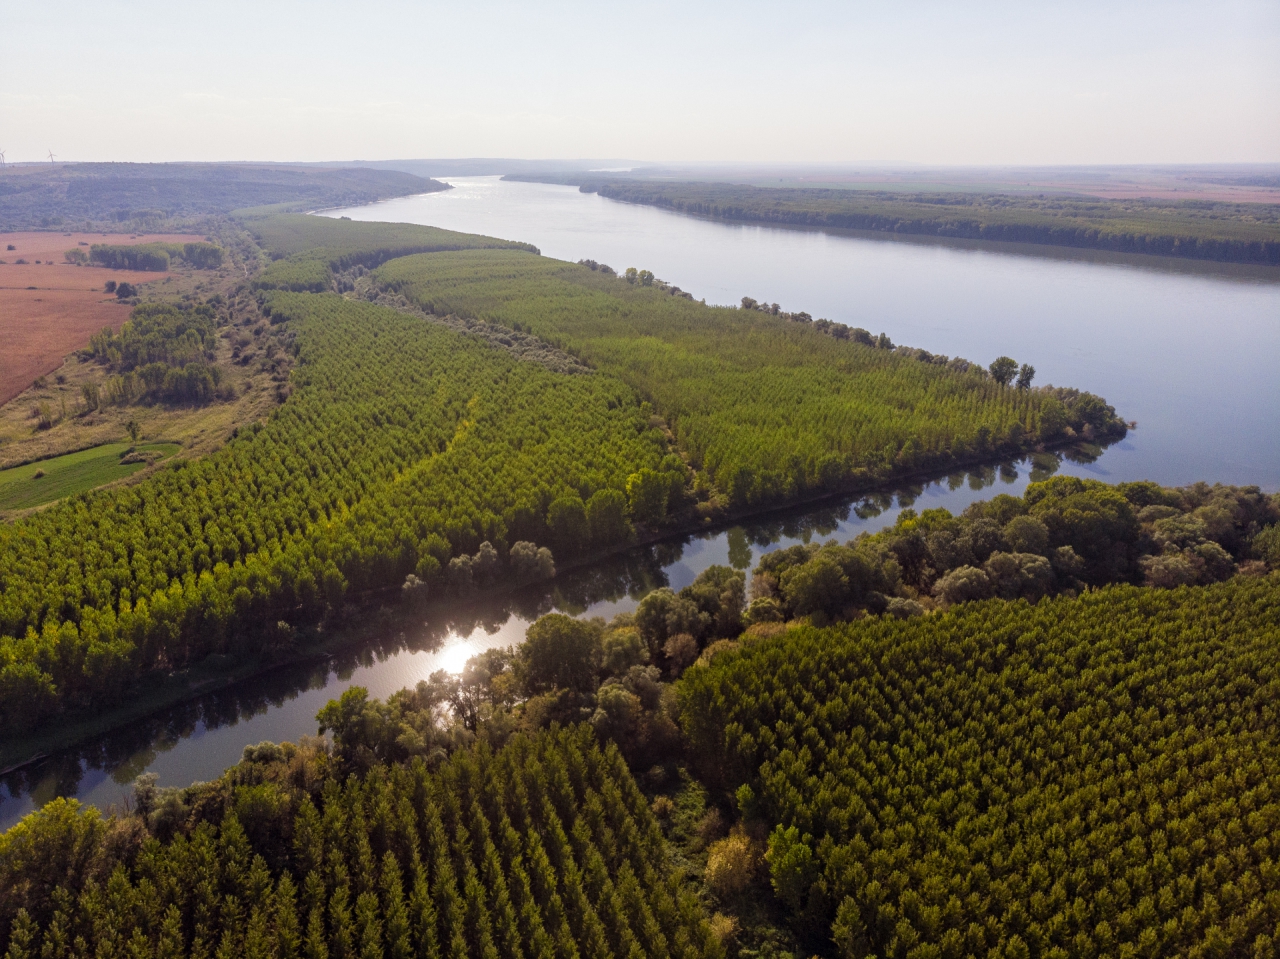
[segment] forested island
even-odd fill
[[[1037,196],[959,192],[894,192],[870,190],[752,186],[745,184],[640,180],[577,173],[564,175],[510,174],[505,179],[562,183],[620,201],[658,206],[679,212],[739,221],[1007,243],[1032,244],[1270,266],[1280,265],[1280,217],[1274,204],[1138,199],[1121,200],[1074,196]]]
[[[712,565],[682,590],[657,588],[611,620],[542,615],[519,647],[491,650],[381,700],[354,686],[318,712],[315,737],[252,746],[215,781],[170,789],[138,776],[127,807],[106,812],[55,799],[0,836],[0,944],[6,956],[535,957],[1027,957],[1275,954],[1280,895],[1276,688],[1280,651],[1280,498],[1250,486],[1122,484],[1055,475],[963,511],[906,509],[882,532],[767,551],[751,569]],[[204,243],[96,255],[200,257],[210,266],[177,295],[138,302],[121,330],[103,330],[80,352],[76,374],[100,391],[65,416],[98,422],[102,409],[226,409],[225,440],[27,511],[0,525],[0,719],[5,757],[20,762],[52,727],[112,716],[130,700],[226,662],[246,672],[309,655],[371,610],[390,605],[418,619],[674,534],[841,493],[874,493],[891,482],[1123,438],[1129,426],[1102,396],[1035,382],[1034,357],[950,357],[773,304],[710,307],[649,271],[552,260],[528,244],[419,226],[368,223],[255,210],[213,221]],[[231,376],[252,360],[258,385]]]

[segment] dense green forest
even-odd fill
[[[1274,707],[1280,622],[1277,503],[1250,488],[1100,484],[1060,478],[980,503],[947,525],[939,510],[924,514],[956,550],[994,548],[1020,535],[1051,551],[1028,517],[1079,546],[1125,529],[1116,517],[1136,504],[1137,538],[1107,576],[1147,569],[1152,555],[1185,561],[1210,542],[1244,574],[1210,587],[1114,587],[1048,601],[943,599],[932,616],[893,611],[831,631],[755,618],[742,571],[712,565],[678,593],[661,588],[610,622],[543,615],[518,649],[493,649],[379,702],[354,686],[319,712],[320,739],[246,747],[243,761],[215,782],[157,790],[152,776],[135,782],[133,808],[108,819],[60,799],[0,837],[0,914],[13,956],[109,954],[204,955],[770,955],[979,955],[1222,954],[1267,955],[1273,942],[1276,829]],[[851,544],[892,564],[922,529],[908,510],[894,527]],[[498,569],[498,552],[483,543],[476,555],[450,564],[450,579]],[[757,566],[752,591],[780,569],[778,549]],[[400,593],[413,604],[424,585],[410,575]],[[945,540],[924,540],[935,559]],[[626,769],[645,780],[647,799]]]
[[[267,423],[246,428],[222,450],[199,461],[180,463],[137,485],[80,496],[0,529],[0,714],[9,731],[28,727],[67,707],[94,708],[117,701],[140,677],[198,661],[212,653],[285,652],[306,641],[305,628],[351,595],[399,585],[412,572],[431,596],[470,591],[524,575],[520,542],[548,545],[559,554],[572,554],[629,529],[627,483],[642,470],[666,489],[685,483],[685,470],[630,389],[606,375],[556,374],[463,334],[386,309],[333,296],[272,292],[264,306],[297,357],[290,398]]]
[[[876,534],[863,534],[843,545],[811,543],[765,553],[751,583],[752,602],[746,613],[748,622],[778,622],[807,616],[820,624],[886,610],[903,617],[967,601],[995,596],[1033,601],[1045,596],[1127,581],[1162,587],[1216,582],[1245,571],[1280,566],[1280,496],[1267,497],[1258,488],[1200,484],[1174,489],[1147,482],[1113,484],[1062,476],[1030,484],[1022,498],[1005,494],[972,504],[958,518],[945,509],[903,510],[892,527]]]
[[[635,525],[651,529],[715,514],[718,496],[736,508],[774,502],[1067,437],[1103,435],[1120,424],[1096,396],[1005,386],[983,371],[924,361],[757,310],[709,309],[667,289],[540,257],[524,249],[463,249],[515,244],[424,228],[285,216],[248,221],[276,260],[257,282],[268,287],[273,266],[309,261],[325,271],[331,286],[394,256],[376,275],[435,313],[461,312],[496,321],[485,329],[330,295],[259,289],[260,306],[295,365],[284,404],[268,422],[244,429],[226,448],[199,462],[180,462],[135,486],[83,495],[0,529],[0,715],[14,732],[68,709],[99,709],[117,701],[132,683],[223,653],[285,655],[305,647],[313,624],[372,591],[395,589],[411,573],[432,600],[517,581],[542,567],[526,557],[548,548],[562,559],[626,544]],[[93,349],[111,368],[117,394],[198,403],[220,389],[216,366],[208,366],[208,310],[142,306],[124,331],[95,338]],[[697,472],[679,456],[643,397],[651,397]],[[600,371],[581,375],[588,367],[540,341],[563,347]],[[405,257],[420,249],[455,250]]]
[[[185,220],[250,208],[281,205],[300,210],[360,205],[388,198],[448,189],[447,184],[401,172],[363,168],[322,168],[303,166],[218,163],[83,163],[7,169],[0,177],[0,232],[54,227],[156,229],[171,220]]]
[[[433,313],[463,315],[531,332],[629,383],[654,404],[697,469],[737,507],[775,503],[908,473],[1028,448],[1081,433],[1099,438],[1124,435],[1124,426],[1105,403],[1084,393],[1059,394],[1006,386],[964,360],[961,370],[947,364],[947,357],[922,359],[831,334],[832,324],[797,322],[767,312],[708,307],[681,296],[649,276],[636,282],[592,268],[513,251],[467,251],[392,260],[374,273],[375,280]]]
[[[953,193],[904,193],[839,189],[759,187],[739,184],[687,182],[677,183],[594,177],[578,174],[556,177],[517,174],[508,178],[579,185],[581,190],[623,201],[664,207],[681,212],[735,220],[1016,243],[1027,243],[1232,262],[1280,265],[1280,224],[1275,205],[1192,200],[1177,202],[1144,199],[1118,200],[1070,196],[1031,197],[997,194]]]
[[[653,814],[615,748],[602,749],[588,728],[517,737],[495,753],[483,747],[458,750],[445,762],[383,766],[363,777],[344,778],[342,765],[317,744],[248,747],[244,761],[214,782],[182,790],[138,789],[135,815],[109,821],[71,801],[57,800],[0,837],[0,942],[8,941],[7,959],[79,956],[301,957],[311,959],[442,957],[496,959],[575,957],[713,957],[724,955],[700,904],[671,865]]]
[[[130,806],[107,815],[58,799],[0,836],[0,944],[7,959],[95,956],[413,957],[871,956],[916,959],[1274,955],[1280,924],[1280,780],[1276,704],[1280,681],[1280,500],[1253,487],[1116,485],[1059,475],[952,513],[908,508],[878,533],[764,552],[754,570],[711,565],[681,589],[656,588],[611,621],[545,614],[516,649],[493,649],[381,701],[355,686],[319,711],[319,738],[247,747],[242,761],[213,782],[165,789],[140,776]],[[708,307],[648,271],[551,260],[529,245],[423,227],[297,216],[245,215],[245,276],[228,295],[139,305],[119,332],[101,331],[83,354],[105,366],[113,395],[157,401],[214,370],[224,310],[256,325],[280,361],[279,406],[207,457],[168,464],[138,483],[75,496],[0,528],[0,722],[7,736],[114,705],[160,678],[211,661],[270,664],[308,651],[360,605],[396,604],[417,619],[641,541],[777,504],[1074,442],[1122,437],[1126,426],[1100,396],[1033,384],[1034,368],[1000,356],[986,368],[747,298],[739,309]]]
[[[968,603],[946,614],[899,621],[887,616],[828,630],[806,628],[747,644],[685,674],[679,686],[683,724],[704,777],[735,797],[744,818],[768,831],[766,861],[770,882],[800,934],[820,950],[834,944],[843,956],[1272,956],[1280,917],[1280,742],[1276,702],[1280,679],[1280,579],[1273,575],[1176,590],[1111,587],[1073,599]]]

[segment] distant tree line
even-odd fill
[[[733,220],[1014,243],[1025,243],[1245,263],[1280,265],[1280,222],[1265,204],[1238,204],[1197,201],[1119,200],[1067,197],[1038,198],[987,194],[918,194],[836,189],[759,187],[724,183],[664,183],[625,179],[570,176],[550,179],[578,184],[581,190],[621,201],[660,206],[681,212]],[[540,179],[535,176],[512,176],[516,179]]]

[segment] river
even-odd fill
[[[293,739],[316,732],[315,715],[325,702],[355,683],[382,697],[441,668],[458,671],[469,656],[487,647],[517,644],[531,619],[552,609],[606,617],[633,607],[645,591],[663,584],[679,590],[712,563],[748,568],[768,549],[830,537],[842,539],[892,523],[902,507],[960,509],[998,492],[1019,493],[1031,479],[1052,469],[1113,482],[1147,477],[1172,486],[1200,480],[1280,488],[1280,375],[1280,277],[1206,264],[1172,264],[1043,250],[1033,253],[714,222],[580,193],[574,188],[485,178],[450,178],[453,190],[328,213],[357,219],[413,222],[537,243],[545,255],[647,269],[710,303],[735,304],[743,295],[890,335],[894,341],[987,364],[1002,353],[1037,367],[1037,382],[1076,386],[1104,396],[1139,427],[1092,462],[1008,463],[865,499],[774,515],[755,522],[632,551],[614,563],[563,573],[551,585],[457,612],[450,622],[387,622],[384,637],[326,661],[283,668],[193,701],[7,776],[0,791],[0,829],[59,794],[106,807],[125,801],[135,775],[155,771],[162,786],[216,777],[252,742]]]

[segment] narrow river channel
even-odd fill
[[[9,775],[0,787],[0,830],[55,796],[73,796],[104,807],[124,802],[138,773],[154,771],[163,786],[217,777],[252,742],[293,739],[316,732],[315,714],[327,701],[357,683],[382,697],[442,668],[455,671],[481,649],[520,643],[528,622],[551,609],[607,617],[632,607],[652,587],[685,587],[703,568],[718,563],[748,569],[767,550],[816,539],[844,539],[892,523],[902,507],[960,509],[1000,492],[1018,493],[1032,480],[1054,471],[1115,481],[1146,478],[1173,485],[1200,480],[1280,488],[1280,277],[1226,267],[1128,262],[1068,253],[1040,255],[719,223],[611,201],[563,187],[460,177],[451,191],[329,213],[358,219],[415,222],[533,242],[548,256],[646,268],[711,303],[735,303],[744,295],[891,335],[893,341],[986,363],[1002,353],[1037,367],[1037,382],[1070,385],[1100,393],[1140,427],[1093,462],[1049,458],[1000,465],[862,499],[762,517],[758,521],[634,550],[613,563],[562,573],[552,584],[457,612],[449,622],[406,623],[389,619],[383,637],[324,661],[283,668],[185,704]]]

